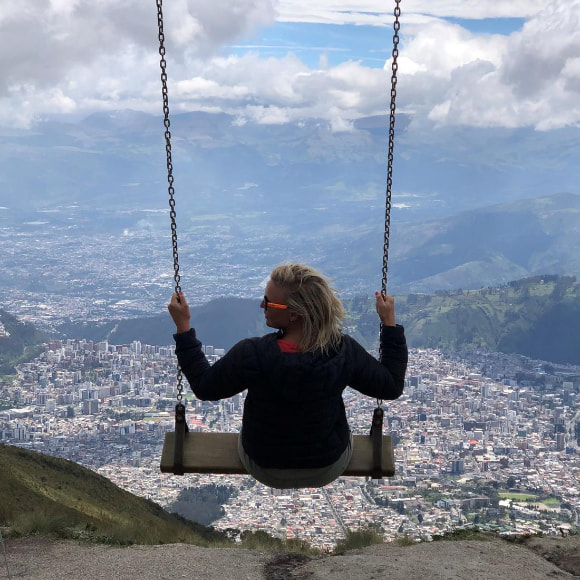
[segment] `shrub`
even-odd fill
[[[334,551],[335,554],[342,554],[349,550],[360,549],[369,546],[383,543],[384,541],[383,536],[376,529],[369,527],[354,531],[348,530],[344,539],[340,540],[337,544]]]
[[[311,546],[306,542],[301,540],[286,540],[272,536],[266,532],[261,530],[255,531],[247,530],[240,533],[240,547],[248,549],[266,551],[298,552],[305,554],[316,554],[320,552]]]
[[[34,535],[55,536],[62,538],[70,537],[71,531],[75,524],[66,517],[44,511],[31,511],[19,514],[11,523],[11,527],[14,534],[24,536]]]
[[[400,546],[407,546],[414,545],[418,542],[415,539],[407,534],[403,535],[405,536],[395,539],[392,543],[393,545]]]

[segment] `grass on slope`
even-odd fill
[[[70,461],[51,457],[16,447],[0,445],[0,499],[0,524],[9,527],[16,535],[49,534],[61,537],[80,537],[113,544],[158,544],[180,542],[201,545],[228,544],[227,539],[219,533],[166,512],[159,505],[126,492],[107,479]]]
[[[579,364],[580,357],[577,345],[580,340],[580,285],[573,277],[559,276],[538,276],[513,282],[502,287],[473,290],[442,291],[433,295],[417,294],[396,297],[397,321],[404,325],[408,343],[411,347],[459,350],[464,349],[479,349],[519,354],[557,363]],[[372,300],[357,298],[345,301],[349,316],[349,332],[369,348],[376,348],[378,323]]]
[[[104,477],[72,462],[17,447],[0,445],[0,527],[7,527],[12,535],[21,536],[38,535],[82,540],[116,545],[186,543],[200,546],[225,548],[234,547],[270,551],[288,551],[315,554],[320,552],[301,540],[284,540],[273,537],[262,531],[249,531],[229,530],[219,532],[165,511],[159,505],[126,492]]]

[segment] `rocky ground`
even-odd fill
[[[493,535],[480,540],[440,541],[407,546],[377,545],[339,555],[312,557],[291,553],[277,553],[230,549],[202,548],[188,545],[136,546],[125,548],[35,538],[4,540],[5,553],[0,554],[0,579],[45,580],[135,580],[176,580],[180,579],[227,580],[327,580],[375,579],[404,580],[415,578],[431,580],[539,580],[580,577],[580,536],[531,538],[509,541]]]

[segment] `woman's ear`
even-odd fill
[[[300,317],[301,316],[297,313],[293,311],[290,311],[289,314],[289,318],[290,322],[294,322],[298,320]]]

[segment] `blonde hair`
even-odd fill
[[[278,266],[272,272],[270,276],[272,282],[281,288],[285,289],[288,294],[286,304],[303,319],[303,334],[300,346],[301,352],[310,352],[320,348],[325,353],[330,349],[337,349],[341,342],[343,324],[346,314],[341,301],[335,294],[335,290],[330,286],[326,278],[319,272],[313,268],[301,264],[291,263]]]

